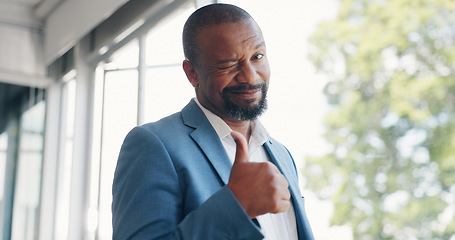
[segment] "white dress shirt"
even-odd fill
[[[296,221],[293,205],[291,204],[290,208],[285,212],[276,214],[269,213],[256,217],[261,227],[261,231],[266,240],[298,240],[297,232]],[[263,145],[268,139],[269,135],[261,123],[257,120],[251,122],[251,134],[249,142],[249,158],[251,162],[263,162],[270,161],[269,157],[264,148]],[[195,97],[195,101],[204,113],[215,130],[219,137],[232,163],[234,162],[236,149],[236,144],[230,133],[232,132],[231,128],[219,117],[202,106]]]

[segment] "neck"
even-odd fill
[[[223,119],[230,128],[234,131],[238,132],[244,136],[246,139],[248,143],[251,135],[251,121],[231,121],[224,119]]]
[[[199,97],[197,93],[196,95],[196,99],[199,104],[204,108],[221,118],[232,130],[238,132],[244,136],[246,139],[248,143],[251,135],[251,121],[246,121],[236,120],[232,118],[231,118],[226,114],[224,114],[219,111],[215,108],[210,105],[203,104],[199,99]]]

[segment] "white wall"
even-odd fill
[[[40,87],[47,87],[52,81],[46,77],[46,67],[72,47],[93,28],[111,15],[111,14],[129,0],[64,0],[20,0],[11,2],[0,2],[0,82],[29,86]]]

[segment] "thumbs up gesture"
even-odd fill
[[[264,162],[258,163],[249,161],[248,154],[248,145],[244,136],[237,132],[232,132],[231,134],[237,144],[235,160],[231,170],[228,186],[250,218],[254,218],[267,213],[277,213],[286,211],[290,206],[290,193],[288,189],[289,184],[285,178],[280,172],[275,165],[269,162]]]

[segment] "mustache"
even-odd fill
[[[224,88],[222,92],[225,93],[230,92],[234,92],[250,90],[253,90],[262,89],[264,93],[266,89],[267,88],[266,83],[262,83],[251,85],[253,84],[244,83],[246,84],[241,84],[236,86],[228,87]]]

